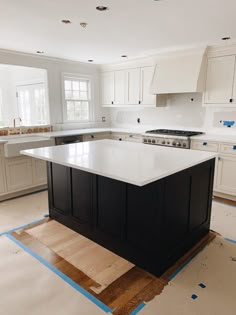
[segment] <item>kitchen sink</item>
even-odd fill
[[[4,141],[5,140],[9,141],[8,142],[4,144],[4,153],[5,157],[12,157],[21,156],[20,151],[23,150],[38,148],[43,147],[53,146],[54,144],[54,139],[49,139],[44,137],[36,136],[31,135],[33,136],[26,135],[28,136],[19,135],[21,136],[13,136],[5,137]]]

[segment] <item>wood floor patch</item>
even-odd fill
[[[149,302],[156,296],[160,294],[169,281],[169,276],[185,263],[214,238],[216,234],[212,231],[185,255],[161,277],[159,278],[133,265],[116,255],[104,249],[105,251],[109,252],[109,256],[98,249],[100,246],[58,223],[52,220],[42,224],[16,232],[12,233],[12,235],[57,268],[66,275],[98,299],[114,310],[113,315],[128,315],[143,302]],[[86,268],[86,272],[83,271],[78,263],[75,267],[76,260],[82,262]],[[97,266],[93,269],[91,262],[85,265],[89,256],[90,261],[96,261]],[[103,280],[107,287],[102,289],[100,284]],[[115,272],[115,278],[110,271],[110,270]],[[116,258],[112,258],[113,254]],[[121,261],[117,261],[118,257]],[[90,273],[88,276],[88,269]]]
[[[55,221],[50,221],[43,225],[40,225],[27,230],[27,233],[34,237],[54,251],[74,266],[83,272],[97,283],[100,284],[100,287],[91,287],[91,290],[98,294],[100,293],[112,283],[135,266],[126,260],[108,250],[101,246]]]

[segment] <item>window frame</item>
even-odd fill
[[[62,75],[61,83],[62,89],[62,107],[63,119],[63,123],[67,124],[76,123],[86,123],[90,122],[94,120],[94,83],[93,78],[91,75],[87,75],[76,73],[67,73],[63,72]],[[88,120],[68,120],[67,113],[67,106],[65,92],[65,81],[68,80],[72,80],[72,82],[74,78],[75,82],[77,80],[85,80],[89,81],[88,87],[89,91],[88,91],[90,98],[88,101],[89,105],[89,111],[88,116],[89,114]]]

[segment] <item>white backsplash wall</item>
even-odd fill
[[[187,94],[173,94],[168,96],[168,101],[166,107],[149,108],[122,108],[110,109],[109,113],[110,117],[109,118],[113,126],[131,125],[137,126],[141,126],[150,125],[157,127],[182,128],[199,129],[204,128],[205,118],[205,113],[206,109],[202,105],[202,93],[189,93]],[[141,122],[139,125],[137,122],[137,118],[140,118]]]

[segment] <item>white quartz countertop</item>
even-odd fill
[[[158,146],[147,145],[140,143],[121,142],[112,140],[97,140],[99,141],[85,142],[54,147],[50,147],[21,151],[22,154],[74,168],[121,181],[139,186],[143,186],[150,183],[193,166],[205,161],[215,158],[218,154],[207,152],[181,149]]]
[[[191,140],[195,140],[210,141],[218,142],[235,143],[236,145],[236,135],[230,135],[224,134],[226,135],[218,134],[209,134],[207,133],[199,136],[195,136],[191,138]]]

